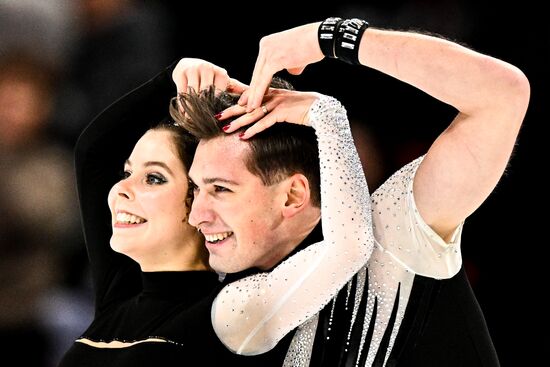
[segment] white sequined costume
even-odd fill
[[[288,332],[298,326],[285,360],[284,367],[320,366],[325,367],[380,366],[498,366],[498,361],[482,314],[463,269],[460,248],[461,225],[456,229],[449,242],[445,242],[422,219],[416,207],[413,192],[413,179],[422,157],[408,164],[389,178],[370,198],[360,162],[355,149],[344,108],[334,99],[325,96],[311,106],[310,117],[318,137],[321,167],[322,220],[324,241],[309,246],[287,259],[272,271],[245,278],[226,287],[219,296],[213,315],[213,321],[223,342],[239,353],[254,354],[269,350]],[[370,238],[373,227],[374,241]]]
[[[212,321],[218,336],[232,350],[245,355],[262,353],[272,348],[282,337],[314,315],[331,300],[334,296],[366,262],[373,249],[373,240],[369,192],[352,136],[344,107],[334,98],[323,96],[310,107],[310,121],[317,134],[320,153],[322,222],[327,226],[323,229],[323,241],[311,245],[280,264],[269,272],[254,275],[229,284],[218,295],[212,309]]]

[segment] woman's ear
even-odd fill
[[[308,207],[310,203],[310,196],[311,194],[308,179],[302,174],[295,174],[288,178],[285,186],[286,192],[286,201],[283,210],[283,216],[287,217],[291,217]]]

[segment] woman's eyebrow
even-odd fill
[[[163,162],[159,161],[148,161],[144,163],[145,168],[146,167],[155,166],[159,166],[163,168],[169,172],[172,176],[173,174],[173,173],[169,166]],[[132,166],[130,159],[127,159],[125,162],[126,165]]]

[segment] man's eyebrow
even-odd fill
[[[205,178],[201,181],[205,184],[209,184],[222,183],[233,185],[238,185],[238,183],[232,180],[227,179],[218,177],[214,177],[210,178]],[[192,178],[191,181],[193,182]]]
[[[158,161],[148,161],[144,163],[145,168],[146,167],[155,166],[159,166],[163,168],[168,171],[171,175],[174,175],[172,171],[164,162]],[[124,163],[131,166],[131,162],[128,158]]]

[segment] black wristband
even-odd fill
[[[335,43],[337,31],[342,19],[338,17],[330,17],[325,20],[319,25],[318,32],[318,39],[320,48],[324,56],[331,58],[336,58],[335,49]]]
[[[369,26],[368,22],[356,18],[351,19],[346,19],[339,23],[335,39],[334,40],[334,53],[337,58],[347,63],[358,65],[360,64],[358,55],[360,42],[364,32]]]

